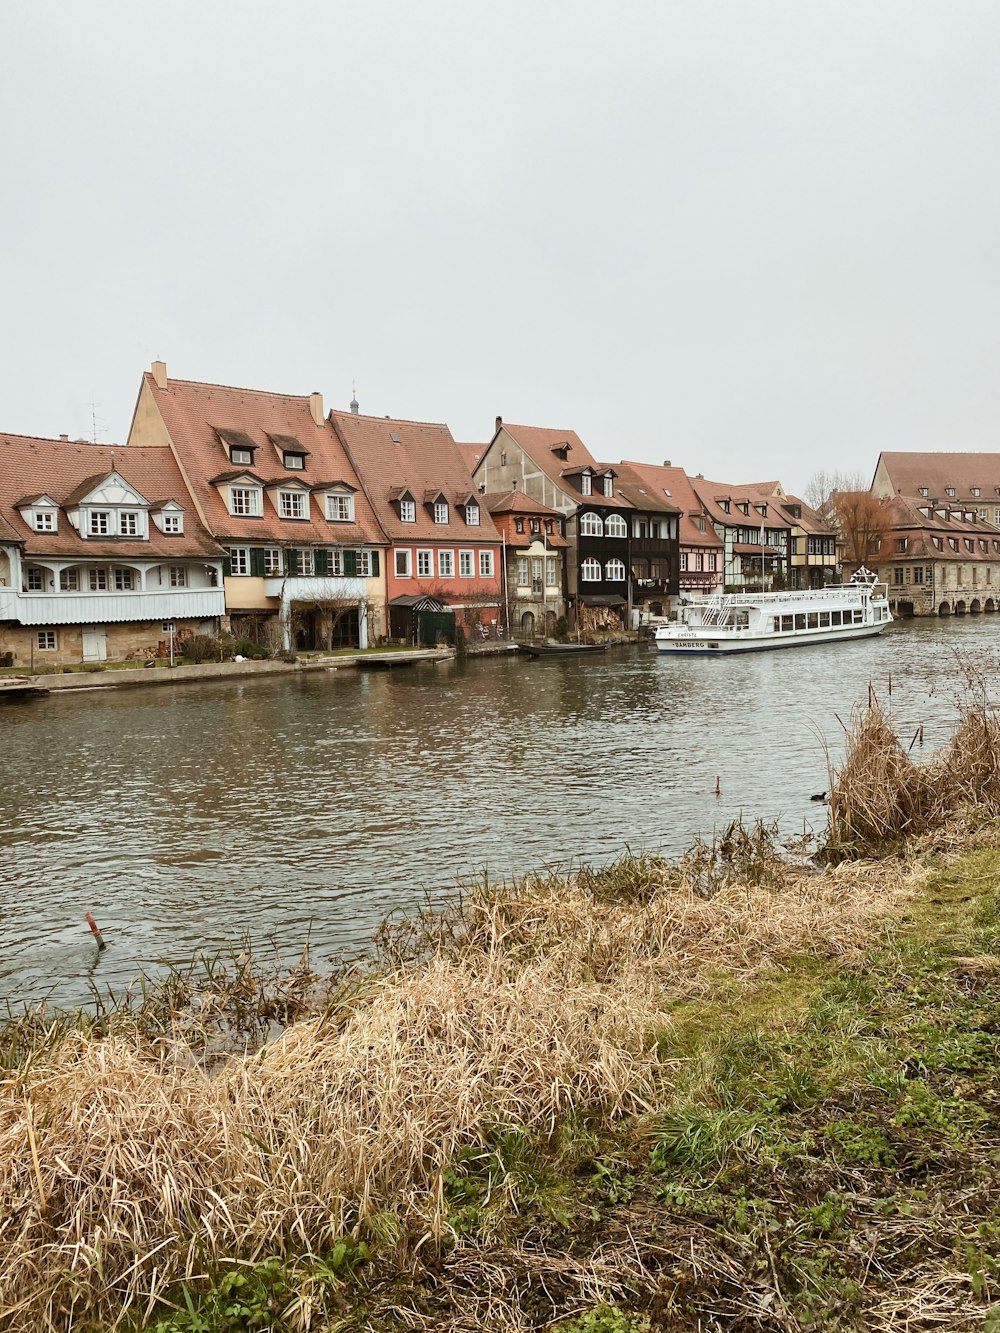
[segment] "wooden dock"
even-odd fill
[[[412,650],[379,654],[370,654],[360,655],[356,660],[357,668],[381,670],[415,665],[416,663],[430,661],[437,662],[454,660],[454,650],[444,651],[438,649],[429,649],[422,651]]]

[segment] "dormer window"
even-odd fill
[[[952,551],[957,552],[958,550],[958,539],[954,537],[948,537],[949,545]]]
[[[896,551],[900,553],[906,552],[908,547],[908,539],[904,537],[896,539]]]
[[[278,490],[278,508],[279,516],[283,519],[304,519],[308,518],[307,505],[307,497],[301,490]]]
[[[730,501],[727,499],[718,501],[724,513],[729,514],[730,512]]]
[[[954,497],[956,495],[956,491],[955,487],[946,487],[945,490],[946,495],[950,497]]]
[[[119,514],[119,531],[121,536],[135,536],[139,535],[140,526],[138,513],[134,511],[124,511]]]
[[[979,497],[981,493],[981,490],[979,486],[971,488],[971,493],[973,497]]]
[[[305,459],[303,454],[299,453],[287,451],[283,453],[283,465],[288,470],[304,470],[305,466]]]
[[[523,534],[525,530],[524,519],[519,517],[515,519],[515,533]]]
[[[546,534],[551,535],[553,534],[553,525],[552,520],[548,519],[545,522],[545,530]]]
[[[613,496],[613,479],[610,475],[603,478],[603,494],[607,497]]]
[[[469,526],[480,526],[480,507],[476,504],[471,503],[466,505],[466,521]]]
[[[230,461],[236,465],[252,465],[253,461],[253,452],[250,448],[230,448]]]
[[[160,523],[162,532],[169,535],[180,535],[183,531],[183,516],[178,513],[166,513],[161,516]]]
[[[400,507],[400,518],[402,522],[413,523],[416,519],[416,502],[412,499],[401,499],[399,503]]]
[[[929,497],[929,489],[926,487],[920,487],[919,490],[919,494],[923,497]]]
[[[110,531],[111,517],[110,511],[104,510],[91,510],[89,516],[88,530],[91,536],[101,536],[108,535]]]
[[[55,511],[51,510],[35,510],[33,517],[33,526],[35,531],[40,532],[52,532],[56,531],[56,518]]]
[[[942,548],[942,541],[941,537],[932,534],[932,543],[936,549],[941,550]]]
[[[540,520],[534,519],[536,520],[531,520],[531,533],[534,535],[540,535],[541,531],[541,525]]]
[[[229,486],[229,513],[234,516],[258,517],[262,516],[262,493],[260,487],[251,487]]]
[[[436,501],[433,506],[433,515],[434,523],[440,525],[444,525],[448,524],[449,518],[449,507],[446,501]]]
[[[592,478],[590,473],[582,473],[580,479],[580,486],[581,494],[589,496],[592,492]]]
[[[738,503],[737,507],[744,516],[748,515],[749,506],[747,502],[741,502],[743,503]]]
[[[326,514],[328,521],[337,522],[352,523],[355,519],[354,496],[349,494],[336,493],[327,495]],[[401,501],[401,510],[406,503],[412,504],[413,502]]]

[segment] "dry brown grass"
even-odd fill
[[[792,954],[861,952],[879,918],[911,892],[915,877],[900,862],[874,868],[851,861],[822,871],[789,865],[750,885],[716,865],[712,896],[705,897],[704,866],[670,866],[656,858],[627,859],[614,867],[568,879],[533,876],[507,889],[484,885],[409,937],[396,934],[396,959],[327,1012],[291,1025],[278,1040],[210,1070],[185,1039],[149,1044],[137,1026],[130,1038],[67,1033],[9,1074],[0,1087],[0,1322],[11,1331],[113,1325],[125,1310],[133,1316],[178,1280],[196,1278],[224,1259],[252,1260],[268,1254],[323,1253],[337,1237],[388,1211],[416,1243],[436,1244],[446,1227],[442,1173],[462,1145],[481,1144],[497,1126],[544,1134],[575,1109],[599,1109],[609,1122],[644,1110],[671,1070],[660,1066],[650,1034],[668,1022],[663,1010],[680,997],[711,988],[725,971],[732,986]]]

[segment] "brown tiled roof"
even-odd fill
[[[289,395],[172,379],[161,390],[150,372],[144,375],[144,386],[155,402],[213,532],[225,542],[370,545],[385,544],[385,537],[341,444],[328,420],[317,426],[311,414],[309,395]],[[338,476],[356,488],[354,523],[328,522],[318,501],[310,502],[308,519],[282,520],[266,496],[263,517],[230,517],[226,501],[211,481],[231,474],[232,465],[219,438],[220,428],[231,439],[249,440],[236,447],[256,447],[254,470],[258,476],[267,477],[283,463],[271,437],[293,437],[309,456],[308,468],[294,474],[294,482],[310,486],[320,477]]]
[[[781,499],[773,494],[776,483],[756,483],[736,485],[713,482],[697,476],[691,479],[691,485],[702,504],[708,518],[713,522],[732,527],[760,527],[762,522],[765,530],[790,530],[794,522],[781,507]],[[766,505],[766,515],[762,516],[755,507],[758,503]],[[728,514],[719,501],[730,500],[730,510]],[[748,508],[746,515],[738,508],[738,504],[746,504]]]
[[[520,490],[507,490],[509,491],[487,493],[481,496],[482,504],[493,514],[511,513],[563,518],[560,512],[544,505]]]
[[[622,478],[629,472],[641,481],[647,492],[658,492],[663,494],[665,502],[671,504],[680,510],[679,537],[681,547],[721,548],[724,544],[707,521],[704,532],[699,530],[695,520],[703,514],[703,507],[692,486],[690,479],[681,467],[624,461],[620,464]]]
[[[616,492],[634,505],[637,510],[670,514],[681,514],[681,508],[672,498],[668,498],[664,492],[664,486],[655,476],[644,473],[641,465],[623,461],[616,469]],[[655,473],[664,470],[653,465],[646,465]]]
[[[997,561],[1000,555],[994,543],[1000,542],[1000,527],[976,517],[964,517],[962,506],[951,510],[942,505],[931,507],[928,500],[898,495],[884,502],[890,510],[891,526],[883,537],[878,558],[880,565],[911,558],[946,559],[957,561]],[[906,552],[896,552],[895,543],[904,537],[907,541]],[[958,551],[952,550],[948,539],[958,540]],[[966,540],[973,541],[973,550],[969,551],[965,545]],[[980,541],[988,542],[987,552],[981,550]],[[933,544],[934,536],[941,541],[940,549]]]
[[[575,432],[570,430],[517,425],[505,421],[502,426],[534,463],[576,503],[593,503],[602,507],[630,507],[628,502],[617,496],[608,497],[603,495],[581,496],[578,489],[564,480],[587,466],[596,474],[604,473],[606,467],[597,462]],[[565,458],[553,451],[567,445],[568,451]]]
[[[786,493],[783,499],[777,500],[792,522],[807,534],[828,536],[835,534],[836,530],[820,513],[808,505],[799,497]],[[788,505],[798,506],[800,513],[798,518],[788,512]]]
[[[930,499],[958,500],[981,504],[985,501],[997,502],[1000,497],[1000,453],[882,451],[879,461],[886,471],[895,491],[906,496],[919,496],[921,488],[928,489]],[[955,488],[955,497],[946,496],[948,487]],[[973,496],[972,488],[980,488],[980,497]]]
[[[454,495],[471,495],[470,477],[466,463],[447,425],[368,416],[331,410],[330,419],[345,445],[385,531],[395,540],[447,543],[470,542],[495,543],[500,539],[486,509],[480,504],[480,526],[468,526],[454,504]],[[405,489],[416,499],[416,522],[401,522],[395,500]],[[448,524],[435,524],[430,506],[439,494],[450,501]]]
[[[475,443],[459,442],[457,446],[468,467],[470,475],[474,472],[477,465],[488,447],[487,443]]]
[[[25,544],[27,555],[107,557],[204,556],[218,558],[221,551],[193,514],[185,485],[170,450],[164,446],[139,449],[0,434],[0,516]],[[163,534],[150,522],[148,541],[102,540],[80,537],[65,515],[65,506],[82,498],[114,470],[156,508],[173,499],[186,509],[183,535]],[[24,498],[30,486],[44,485],[44,493],[63,506],[56,533],[38,533],[25,524],[15,505]]]

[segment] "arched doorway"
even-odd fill
[[[529,611],[525,611],[521,616],[520,625],[520,630],[522,637],[528,638],[532,637],[534,633],[535,617],[533,612]]]
[[[951,614],[951,608],[949,602],[944,601],[939,604],[938,612],[939,616],[947,616]]]
[[[992,598],[987,598],[984,605],[984,611],[987,613],[993,613],[996,609],[996,601]]]
[[[967,606],[965,600],[960,600],[955,603],[954,611],[956,615],[964,615],[967,610]]]
[[[971,603],[969,609],[971,614],[976,615],[980,614],[982,608],[980,600],[978,598],[974,598]]]

